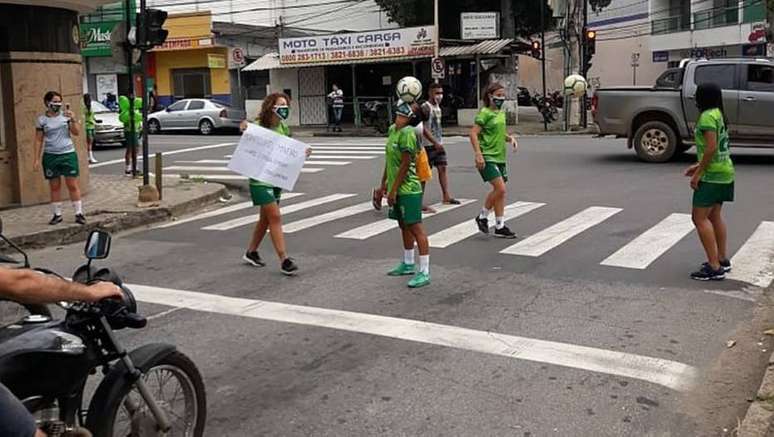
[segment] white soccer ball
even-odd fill
[[[412,76],[406,76],[399,80],[396,87],[396,95],[404,102],[411,103],[417,100],[422,95],[422,84],[418,79]]]
[[[567,77],[564,81],[564,95],[571,95],[575,97],[582,97],[587,89],[588,85],[584,77],[578,74],[574,74]]]

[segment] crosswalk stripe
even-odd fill
[[[624,246],[600,263],[602,265],[635,269],[644,269],[681,240],[695,228],[690,215],[676,213],[670,215],[656,225],[646,231]]]
[[[445,248],[472,236],[480,231],[472,218],[464,222],[430,235],[429,238],[430,246],[434,248]],[[545,205],[544,203],[522,202],[516,202],[506,206],[504,213],[504,218],[506,221],[528,213]]]
[[[199,179],[209,181],[225,180],[246,181],[250,178],[236,174],[188,174],[184,175],[173,173],[170,174],[165,174],[162,176],[166,177],[186,179]],[[302,168],[300,173],[318,173],[324,171],[324,168]],[[153,174],[149,175],[153,177]]]
[[[345,166],[351,164],[351,162],[347,161],[334,161],[314,160],[310,159],[305,162],[305,164],[313,165],[332,166]]]
[[[384,150],[375,150],[371,151],[353,150],[314,150],[311,156],[320,155],[332,154],[343,155],[350,155],[348,154],[357,155],[383,155],[385,154]]]
[[[500,252],[506,254],[538,257],[592,227],[606,220],[621,211],[623,209],[618,208],[600,207],[590,207],[519,242],[506,248]]]
[[[762,288],[768,287],[774,280],[774,222],[764,220],[750,237],[736,253],[731,259],[733,270],[725,276],[730,279],[746,282]]]
[[[365,151],[371,151],[375,150],[380,151],[384,151],[386,147],[382,146],[346,147],[333,146],[314,146],[312,151],[324,150],[347,151],[352,151],[356,150]]]
[[[207,171],[226,172],[230,172],[231,170],[224,166],[170,166],[168,167],[164,167],[164,170],[175,171]]]
[[[349,239],[364,240],[398,227],[397,221],[390,219],[384,219],[368,224],[364,225],[342,233],[335,235],[335,238],[344,238]],[[432,214],[423,213],[423,218],[429,218],[447,212],[474,202],[472,199],[458,199],[461,204],[453,205],[440,203],[432,205],[432,207],[437,212]]]
[[[356,194],[351,194],[338,193],[306,201],[280,207],[280,212],[284,215],[336,201],[356,196]],[[202,230],[225,231],[256,222],[256,215],[251,215],[234,219],[213,225],[203,227]]]
[[[201,220],[222,215],[241,210],[254,207],[253,202],[251,201],[247,201],[230,206],[221,208],[203,213],[190,217],[166,223],[156,227],[156,229],[166,228],[198,220]],[[282,193],[282,200],[287,200],[304,195],[304,193]]]
[[[283,231],[288,234],[296,232],[353,215],[359,214],[373,209],[371,201],[359,204],[358,204],[327,213],[303,219],[283,225]]]
[[[307,145],[311,147],[331,146],[344,147],[342,148],[353,147],[362,147],[377,146],[384,147],[386,142],[382,141],[383,142],[368,142],[348,143],[332,142],[320,143],[322,142],[314,143],[308,143]]]
[[[353,155],[326,155],[328,154],[319,157],[329,160],[332,159],[355,160],[366,160],[375,159],[380,156],[375,155],[371,156]],[[230,159],[232,155],[225,155],[225,157]],[[309,159],[315,159],[314,155]],[[228,161],[223,162],[227,163]]]

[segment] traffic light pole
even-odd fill
[[[542,51],[541,56],[542,84],[542,93],[544,101],[545,102],[547,98],[546,93],[546,63],[545,65],[546,57],[545,34],[545,4],[546,0],[540,0],[541,31],[541,47]],[[544,130],[548,132],[548,122],[544,116]]]
[[[581,51],[582,75],[587,84],[589,79],[587,77],[589,68],[588,63],[588,56],[589,54],[587,38],[588,22],[588,0],[583,0],[583,35],[581,39]],[[587,99],[587,88],[582,97],[581,108],[581,124],[583,128],[588,128]]]
[[[125,46],[126,56],[126,62],[128,71],[129,83],[128,97],[130,102],[129,115],[129,138],[126,139],[130,155],[132,178],[136,177],[137,173],[136,150],[136,133],[134,117],[134,82],[133,69],[132,48],[129,42],[129,37],[132,27],[132,21],[131,19],[132,13],[130,5],[130,0],[125,0],[125,13],[127,37]]]
[[[141,78],[143,102],[142,109],[142,124],[143,128],[141,133],[142,137],[143,172],[143,185],[149,185],[149,151],[147,126],[148,108],[149,103],[147,85],[147,49],[143,47],[141,53]],[[146,5],[146,0],[140,0],[140,13],[142,17],[145,17]],[[145,27],[145,22],[141,24]]]

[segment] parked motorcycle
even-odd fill
[[[183,436],[199,437],[203,435],[206,417],[206,395],[202,378],[195,364],[171,344],[149,343],[127,353],[114,334],[115,330],[145,328],[147,320],[137,312],[137,304],[133,294],[110,268],[94,268],[92,262],[109,256],[111,237],[107,232],[95,231],[90,234],[84,251],[88,262],[75,271],[72,280],[86,284],[98,281],[111,281],[123,290],[123,299],[106,299],[97,303],[71,302],[58,304],[67,312],[63,320],[53,320],[50,315],[32,314],[11,325],[0,327],[0,380],[28,409],[36,418],[39,427],[51,437],[75,435],[100,437]],[[104,376],[91,397],[88,409],[84,408],[85,389],[89,376],[95,374],[100,368]],[[37,268],[40,273],[60,276],[50,270]],[[8,242],[2,235],[2,224],[0,220],[0,237]],[[27,259],[27,255],[19,249],[20,253]]]
[[[546,123],[551,123],[557,120],[558,114],[558,110],[549,100],[545,99],[542,95],[535,93],[532,98],[533,104],[538,110]]]

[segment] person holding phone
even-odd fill
[[[38,172],[42,166],[45,179],[49,181],[52,217],[48,224],[53,225],[62,223],[61,187],[62,179],[64,179],[75,213],[75,222],[84,226],[86,221],[83,211],[79,181],[79,164],[72,137],[80,134],[79,123],[76,119],[68,104],[63,104],[61,93],[54,91],[48,91],[43,98],[47,111],[36,119],[35,158],[34,169]]]

